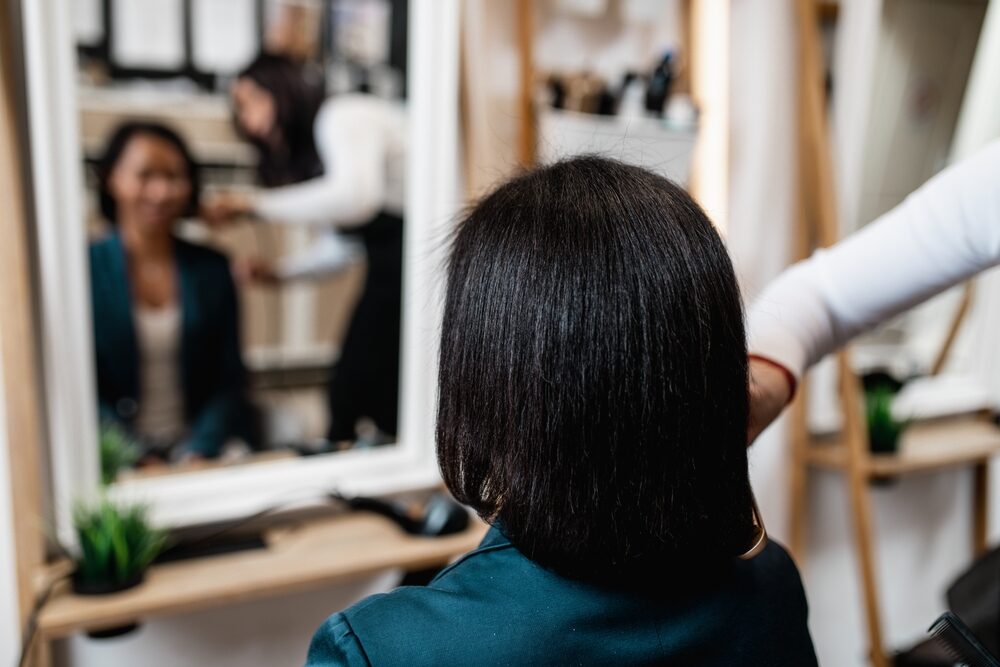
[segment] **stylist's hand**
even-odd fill
[[[750,387],[750,410],[747,439],[749,445],[779,416],[791,399],[793,388],[789,383],[789,376],[773,364],[752,357],[749,361]]]
[[[240,218],[249,216],[252,212],[253,208],[251,199],[248,195],[234,192],[221,192],[207,198],[201,207],[200,216],[205,222],[214,227],[222,226],[233,222]]]

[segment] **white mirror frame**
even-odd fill
[[[411,0],[409,34],[409,144],[405,245],[401,425],[398,445],[384,448],[210,470],[114,484],[109,494],[116,499],[147,503],[156,524],[171,527],[237,518],[280,504],[315,501],[326,491],[376,495],[426,488],[441,482],[433,449],[436,405],[436,367],[442,286],[443,242],[460,206],[458,167],[458,94],[459,0]],[[99,487],[96,402],[86,241],[83,220],[83,190],[71,0],[22,0],[30,128],[30,140],[41,303],[43,371],[51,462],[53,510],[58,538],[66,545],[74,542],[71,515],[73,501],[94,496]]]

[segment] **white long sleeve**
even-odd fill
[[[276,268],[277,277],[282,280],[304,280],[328,277],[345,270],[364,257],[364,248],[362,243],[354,239],[346,238],[338,232],[331,230],[322,234],[302,252],[281,259]]]
[[[817,361],[859,333],[995,265],[1000,264],[1000,141],[995,141],[971,157],[944,170],[907,197],[905,201],[849,238],[785,270],[757,299],[750,310],[748,321],[750,351],[779,362],[798,377]]]
[[[259,217],[278,223],[315,226],[332,226],[345,229],[363,225],[383,210],[402,215],[406,132],[406,118],[402,107],[396,103],[365,95],[345,95],[327,99],[317,115],[314,131],[318,150],[324,166],[324,176],[301,183],[261,191],[254,197],[253,210]]]

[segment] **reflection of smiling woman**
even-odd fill
[[[681,189],[647,171],[596,158],[580,158],[514,179],[481,202],[460,226],[452,247],[441,340],[437,434],[438,458],[449,490],[493,525],[480,547],[440,573],[427,587],[407,587],[367,599],[330,618],[315,635],[307,660],[310,665],[588,665],[807,666],[817,664],[806,624],[806,604],[798,574],[787,554],[773,541],[751,560],[740,559],[753,535],[745,437],[748,412],[747,358],[739,291],[725,247],[700,209]]]
[[[114,233],[90,246],[90,258],[98,388],[102,417],[123,423],[144,443],[147,460],[216,456],[224,442],[236,433],[234,426],[241,410],[244,369],[240,356],[236,297],[226,258],[217,252],[182,241],[172,234],[179,219],[196,211],[199,189],[198,173],[186,147],[176,134],[159,124],[131,123],[120,126],[111,138],[99,168],[101,212],[114,227]]]

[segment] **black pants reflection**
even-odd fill
[[[384,212],[356,232],[366,247],[368,270],[362,293],[353,313],[329,386],[329,398],[331,421],[328,438],[332,442],[355,439],[355,422],[364,417],[371,419],[382,432],[394,436],[397,432],[399,386],[403,219]]]

